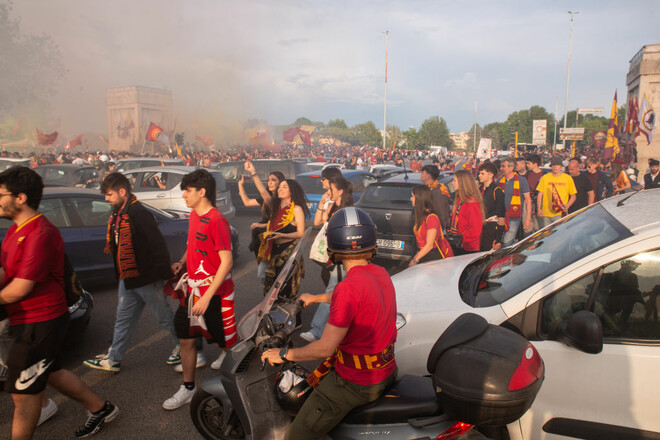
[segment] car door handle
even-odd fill
[[[186,234],[186,232],[182,231],[176,231],[174,234],[178,236],[182,236]]]
[[[157,197],[160,198],[165,198],[166,196],[166,194],[162,194],[161,192],[161,194],[157,194],[156,198]]]

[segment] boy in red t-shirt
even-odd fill
[[[183,275],[181,283],[187,286],[186,307],[180,306],[175,314],[174,321],[176,332],[181,344],[181,364],[183,371],[183,384],[177,392],[163,403],[163,408],[170,411],[190,402],[195,391],[194,380],[197,350],[195,344],[195,337],[201,334],[210,342],[214,342],[226,350],[237,342],[236,324],[234,310],[234,286],[231,273],[233,263],[229,223],[215,206],[216,187],[214,177],[204,169],[200,169],[183,176],[181,187],[186,204],[192,211],[190,216],[187,249],[180,261],[172,265],[172,269],[175,274],[181,271],[185,261],[188,273]],[[215,363],[221,364],[224,353]]]
[[[69,320],[69,315],[64,292],[64,243],[58,230],[38,211],[43,189],[43,182],[37,173],[27,167],[13,167],[0,174],[0,218],[11,219],[15,223],[9,229],[2,244],[0,276],[0,304],[4,304],[9,316],[11,344],[6,362],[9,367],[7,379],[4,388],[11,396],[15,406],[12,424],[11,438],[31,438],[40,416],[45,389],[47,385],[84,404],[90,412],[86,423],[76,431],[76,437],[87,437],[97,432],[104,423],[112,421],[120,411],[116,406],[93,393],[78,377],[68,370],[61,369],[60,355]]]

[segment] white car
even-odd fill
[[[124,173],[131,183],[133,192],[139,200],[152,206],[164,210],[190,212],[190,208],[186,206],[185,201],[182,197],[182,192],[180,185],[182,177],[198,168],[183,166],[168,166],[166,167],[149,167],[134,169]],[[236,212],[225,180],[220,170],[207,169],[216,182],[216,208],[228,219],[234,218]]]
[[[399,331],[395,351],[400,374],[426,374],[426,359],[434,342],[454,319],[465,312],[479,313],[489,321],[518,331],[532,341],[544,360],[546,369],[545,381],[532,407],[520,421],[508,426],[510,438],[660,438],[660,322],[657,317],[660,297],[660,190],[647,190],[608,199],[558,221],[514,246],[490,253],[471,254],[419,265],[392,276],[397,295],[397,309],[405,323]],[[576,317],[589,317],[590,326]]]

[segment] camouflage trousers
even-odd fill
[[[265,296],[270,289],[295,248],[299,240],[295,240],[290,243],[284,243],[286,247],[277,253],[273,252],[267,266],[265,271],[264,294]],[[279,296],[293,299],[297,297],[301,281],[304,276],[304,259],[300,258],[300,266],[295,269],[290,280],[284,288],[280,290]]]

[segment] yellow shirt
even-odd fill
[[[577,192],[573,179],[570,175],[563,173],[557,177],[550,173],[543,175],[538,184],[536,190],[540,192],[543,196],[542,203],[542,213],[544,217],[553,217],[561,214],[561,212],[555,212],[552,208],[553,186],[556,188],[562,202],[565,205],[568,201],[571,195],[576,194]]]

